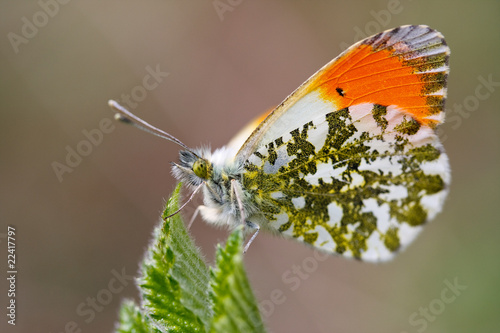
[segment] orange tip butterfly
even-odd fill
[[[389,260],[400,250],[412,242],[427,222],[434,218],[442,208],[450,181],[449,161],[434,129],[444,121],[444,107],[448,71],[449,49],[440,33],[426,26],[412,25],[388,30],[356,43],[313,75],[271,112],[248,125],[225,147],[211,152],[206,149],[190,149],[175,137],[144,122],[113,101],[108,102],[116,112],[116,118],[181,145],[179,163],[173,163],[172,175],[193,190],[190,199],[201,188],[205,202],[197,210],[206,222],[221,226],[235,227],[242,224],[255,232],[246,245],[245,251],[261,229],[300,241],[323,251],[372,262]]]

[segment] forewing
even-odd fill
[[[251,217],[261,226],[312,245],[323,250],[369,261],[380,261],[390,259],[394,253],[412,241],[426,222],[434,217],[441,209],[450,179],[448,160],[434,131],[435,126],[443,121],[443,108],[449,51],[439,33],[422,26],[408,26],[385,32],[360,42],[318,72],[266,118],[240,150],[240,157],[247,156],[243,182],[245,188],[255,199],[258,213]]]
[[[449,49],[440,33],[425,26],[402,26],[375,35],[357,43],[327,64],[312,76],[283,101],[255,130],[239,150],[237,157],[244,161],[261,146],[270,142],[280,135],[291,131],[316,116],[362,103],[370,103],[388,106],[395,105],[422,124],[433,127],[444,121],[443,105],[446,93],[446,81],[448,73],[448,65]]]

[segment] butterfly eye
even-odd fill
[[[208,179],[210,172],[210,167],[207,161],[201,158],[198,158],[193,164],[193,165],[192,169],[196,176],[197,176],[204,179]]]

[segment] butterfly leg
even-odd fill
[[[255,233],[252,236],[245,246],[243,252],[243,253],[247,253],[246,252],[253,241],[256,237],[260,230],[260,226],[250,221],[246,221],[246,226],[253,229],[256,229]]]
[[[194,196],[201,187],[202,187],[203,183],[196,187],[196,188],[192,193],[189,198],[178,210],[171,214],[165,217],[162,218],[165,220],[166,220],[172,217],[177,214],[192,200]]]
[[[242,193],[241,186],[236,179],[232,179],[231,182],[231,194],[233,194],[238,206],[239,211],[242,225],[245,225],[245,216],[243,206],[243,204],[241,200],[241,191]]]
[[[252,222],[245,219],[245,213],[243,208],[243,204],[241,200],[241,186],[238,182],[238,181],[233,179],[231,182],[231,190],[235,197],[239,209],[241,221],[241,224],[248,228],[255,229],[257,229],[245,246],[243,252],[243,253],[247,253],[246,252],[253,241],[256,237],[260,229],[260,226]]]
[[[197,207],[194,212],[192,216],[188,225],[188,230],[190,229],[194,221],[202,208],[203,207],[205,206],[201,205]]]

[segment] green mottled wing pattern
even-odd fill
[[[243,185],[250,195],[259,212],[249,218],[264,228],[309,244],[322,250],[368,261],[381,261],[391,259],[395,252],[411,242],[419,232],[424,224],[435,216],[441,209],[450,179],[448,160],[432,128],[421,125],[397,107],[365,103],[327,113],[317,115],[312,119],[305,119],[301,126],[263,145],[248,158],[243,175]],[[304,105],[318,105],[319,97],[309,94],[304,97]]]

